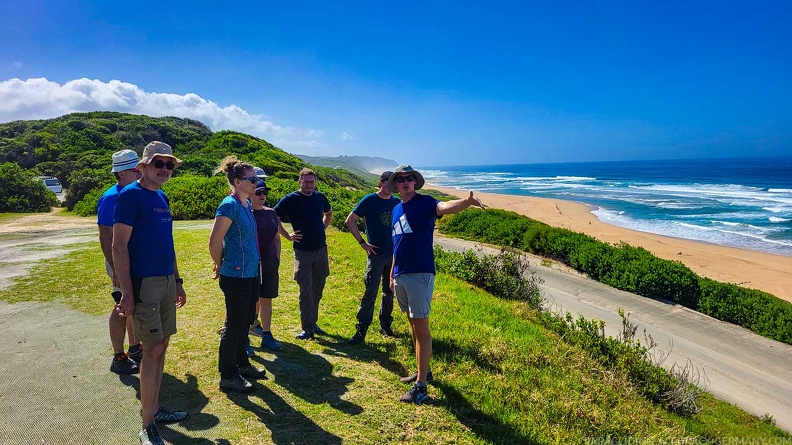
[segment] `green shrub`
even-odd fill
[[[49,212],[53,206],[57,206],[59,203],[54,193],[48,189],[42,182],[34,179],[32,175],[24,170],[17,164],[8,162],[0,164],[0,212],[11,212],[15,213],[32,212]]]
[[[763,336],[792,344],[792,304],[778,299],[766,293],[701,278],[680,262],[660,259],[646,250],[623,243],[615,246],[601,242],[587,235],[549,226],[512,212],[489,209],[483,211],[463,212],[450,218],[443,218],[438,225],[439,230],[443,233],[488,243],[518,247],[529,252],[555,259],[572,267],[609,286],[651,298],[670,300],[719,319],[743,326]]]
[[[196,176],[191,174],[185,174],[171,179],[161,188],[169,198],[171,213],[176,220],[213,219],[217,208],[221,202],[229,193],[230,187],[224,174],[211,177]]]
[[[78,202],[82,201],[86,195],[97,189],[101,189],[102,193],[111,184],[115,182],[115,177],[106,166],[105,168],[85,168],[74,172],[69,175],[69,180],[70,186],[63,206],[72,211]],[[96,206],[96,200],[94,200],[92,205]],[[95,197],[98,199],[99,195]]]

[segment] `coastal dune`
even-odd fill
[[[792,257],[752,251],[642,232],[623,228],[604,223],[593,214],[588,206],[580,203],[554,199],[484,193],[475,193],[485,206],[512,211],[553,226],[587,234],[607,243],[615,244],[621,242],[644,248],[660,258],[679,261],[701,276],[767,292],[781,299],[792,302]],[[470,192],[427,184],[427,187],[453,196],[466,197]]]

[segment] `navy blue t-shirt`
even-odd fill
[[[376,255],[392,255],[393,251],[393,241],[391,231],[391,225],[393,208],[401,201],[397,198],[391,195],[388,199],[383,199],[375,193],[370,193],[363,198],[355,207],[352,211],[357,216],[365,219],[366,232],[369,244],[379,246],[375,249]]]
[[[405,204],[401,202],[394,207],[392,219],[392,233],[394,248],[394,276],[409,273],[435,273],[433,242],[433,233],[435,224],[438,200],[428,195],[417,194]]]
[[[174,274],[175,251],[172,233],[173,218],[170,212],[168,199],[162,190],[152,191],[140,186],[139,182],[133,182],[122,190],[117,197],[114,213],[114,223],[122,223],[132,227],[132,231],[128,244],[131,277],[136,278],[159,276],[168,276]]]
[[[303,238],[298,242],[293,243],[294,249],[309,251],[317,251],[326,246],[326,240],[325,227],[323,221],[324,214],[331,210],[330,203],[324,194],[316,191],[308,196],[304,195],[297,190],[283,197],[274,208],[279,218],[283,220],[288,219],[294,230],[299,230]]]

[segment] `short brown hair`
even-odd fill
[[[299,180],[302,180],[304,176],[312,175],[315,179],[316,178],[316,174],[312,169],[305,167],[300,171],[299,176]]]

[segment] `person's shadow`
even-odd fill
[[[190,374],[186,374],[186,381],[182,381],[165,372],[163,377],[160,395],[160,405],[173,409],[183,409],[189,412],[189,417],[178,424],[181,428],[191,431],[202,431],[210,429],[218,425],[219,420],[216,416],[202,412],[210,400],[198,389],[197,378]],[[179,444],[215,445],[215,442],[207,438],[193,437],[188,437],[178,430],[171,428],[166,424],[157,424],[157,428],[164,439],[170,443]],[[140,400],[140,382],[137,375],[122,375],[118,377],[122,383],[135,389],[137,399]]]
[[[342,444],[341,438],[323,429],[310,419],[295,409],[264,384],[256,384],[256,390],[251,395],[228,393],[229,400],[246,410],[256,415],[265,426],[270,430],[272,443],[277,444],[311,443],[324,444]],[[254,403],[255,398],[260,399],[262,403]]]
[[[402,362],[392,359],[396,356],[397,342],[402,342],[411,345],[412,341],[411,337],[403,335],[394,339],[395,341],[390,341],[374,344],[370,342],[357,345],[352,345],[348,344],[348,338],[335,335],[319,337],[318,342],[325,347],[324,354],[347,358],[353,360],[363,362],[372,362],[376,363],[381,367],[391,372],[397,376],[402,376],[407,375],[409,371]]]
[[[328,403],[331,407],[350,415],[356,415],[364,411],[361,407],[342,398],[347,391],[347,385],[354,380],[347,377],[334,376],[332,364],[320,355],[310,353],[300,346],[293,344],[284,344],[284,347],[272,361],[265,360],[257,356],[252,359],[265,367],[277,384],[282,386],[296,396],[312,404]]]

